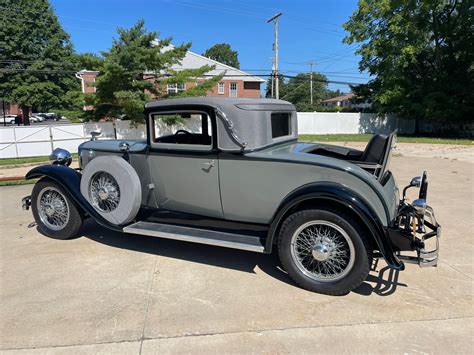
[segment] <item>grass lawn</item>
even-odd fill
[[[327,134],[323,135],[299,135],[299,139],[302,141],[329,142],[368,142],[372,135],[370,134]],[[412,136],[403,136],[397,135],[397,141],[401,143],[417,143],[440,144],[448,144],[471,145],[473,144],[473,141],[469,139],[439,138],[434,137]]]
[[[42,162],[48,162],[49,160],[49,156],[37,156],[39,157],[34,157],[14,158],[8,158],[0,159],[0,166],[11,165],[16,165],[33,163]],[[72,153],[73,159],[76,159],[78,155],[76,154],[78,153]]]
[[[37,182],[38,180],[39,179],[34,179],[28,180],[23,179],[19,180],[14,180],[4,181],[0,181],[0,187],[3,186],[11,186],[22,185],[33,184]]]

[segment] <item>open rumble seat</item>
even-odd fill
[[[315,154],[352,162],[375,175],[377,175],[387,160],[394,137],[395,133],[392,133],[388,135],[376,134],[372,136],[364,151],[338,146],[318,144],[318,147],[308,152],[311,154]]]

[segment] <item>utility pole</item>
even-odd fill
[[[274,75],[275,77],[275,98],[279,100],[279,87],[278,66],[278,25],[279,17],[283,14],[280,12],[268,20],[267,23],[273,22],[275,26],[275,42],[274,46],[275,56],[275,71]]]
[[[275,79],[274,72],[275,68],[274,61],[274,57],[272,57],[272,68],[271,85],[271,98],[274,98],[274,85]]]
[[[310,62],[310,99],[311,107],[313,104],[313,62]]]

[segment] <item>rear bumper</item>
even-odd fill
[[[396,227],[388,229],[388,235],[389,238],[395,251],[395,255],[401,262],[417,264],[421,267],[437,266],[439,254],[439,240],[441,236],[441,227],[437,221],[432,207],[427,205],[423,214],[418,213],[410,204],[404,204],[400,207],[396,222]],[[405,252],[415,252],[410,255]]]

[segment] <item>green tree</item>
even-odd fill
[[[96,54],[94,53],[83,53],[79,54],[75,54],[74,57],[74,61],[76,64],[78,68],[82,69],[100,71],[102,68],[103,63],[104,65],[104,59]]]
[[[124,116],[129,119],[139,122],[143,120],[143,105],[153,97],[157,98],[167,96],[163,89],[164,84],[187,82],[200,77],[214,68],[207,66],[196,69],[180,71],[171,71],[171,66],[183,58],[190,46],[190,42],[179,46],[171,46],[171,38],[162,39],[158,40],[158,33],[146,31],[144,21],[140,20],[137,24],[129,29],[118,28],[119,39],[114,39],[111,49],[102,53],[103,61],[100,67],[100,72],[96,81],[96,94],[88,99],[88,103],[94,105],[94,118]],[[204,95],[222,77],[215,77],[208,80],[201,80],[199,85],[195,88],[185,91],[181,96],[195,96]]]
[[[213,46],[207,49],[202,55],[222,63],[238,69],[240,68],[240,64],[238,58],[238,51],[233,51],[230,45],[225,43],[220,43]]]
[[[324,75],[315,72],[313,75],[313,103],[311,106],[311,86],[310,73],[301,73],[289,79],[287,83],[284,86],[284,91],[280,93],[280,98],[292,102],[296,107],[298,111],[311,111],[316,110],[321,100],[328,98],[330,92],[328,89],[327,79]]]
[[[367,71],[376,77],[366,84],[354,87],[354,92],[362,99],[370,99],[379,111],[397,113],[404,117],[419,119],[439,120],[456,124],[468,121],[472,122],[474,118],[474,33],[472,29],[474,21],[471,1],[463,0],[406,0],[402,1],[384,0],[359,0],[358,7],[344,27],[350,34],[343,40],[349,44],[356,42],[361,43],[357,53],[362,56],[359,66],[360,70]]]
[[[79,87],[79,83],[74,76],[76,68],[72,60],[74,51],[68,35],[62,28],[48,1],[44,0],[0,0],[0,9],[3,13],[0,17],[0,96],[6,100],[20,105],[26,113],[30,106],[39,111],[47,111],[53,108],[61,108],[69,105],[68,98],[65,94],[70,90]]]
[[[274,78],[271,73],[267,80],[265,91],[265,97],[268,98],[273,98],[275,97],[275,93],[273,90],[273,96],[272,95],[272,84],[275,91],[275,87]],[[284,96],[286,92],[286,86],[287,82],[285,78],[282,74],[278,74],[279,82],[279,93],[280,97]]]

